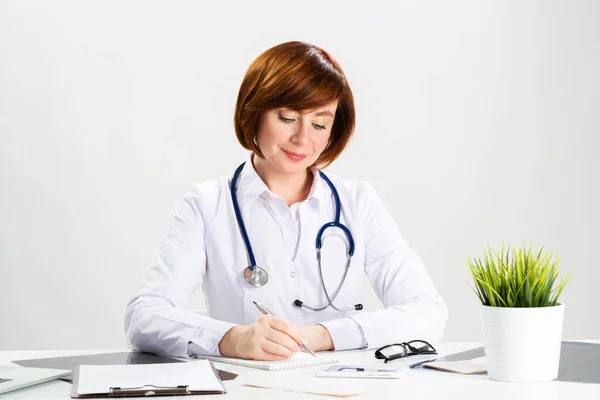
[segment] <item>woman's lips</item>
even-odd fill
[[[307,157],[307,155],[305,154],[300,154],[288,151],[284,149],[281,150],[289,157],[287,158],[289,158],[294,161],[301,161]]]

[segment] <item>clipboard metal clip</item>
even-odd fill
[[[109,394],[111,397],[144,396],[167,395],[185,395],[191,393],[188,386],[166,387],[160,387],[152,385],[146,385],[144,386],[131,388],[111,387],[109,390]]]

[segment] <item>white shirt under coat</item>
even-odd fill
[[[252,324],[260,314],[253,304],[253,300],[265,305],[278,317],[299,325],[321,324],[328,329],[336,350],[367,347],[374,348],[389,344],[418,339],[436,342],[441,338],[447,318],[447,308],[437,292],[420,259],[402,238],[393,219],[371,185],[364,182],[342,179],[332,174],[326,173],[338,191],[341,202],[341,221],[353,234],[355,250],[345,283],[334,303],[339,307],[349,307],[361,302],[361,283],[365,274],[385,308],[373,312],[361,311],[338,312],[330,307],[323,311],[316,312],[294,306],[293,302],[298,299],[313,307],[325,305],[326,299],[319,279],[315,245],[316,235],[321,226],[334,220],[335,205],[331,190],[315,169],[313,184],[307,200],[288,206],[284,199],[271,192],[255,171],[249,158],[237,182],[237,197],[257,264],[267,271],[270,279],[264,287],[253,287],[244,280],[243,271],[249,264],[247,252],[236,219],[231,198],[230,183],[234,173],[214,181],[195,184],[176,206],[169,220],[168,231],[143,282],[143,288],[128,304],[125,317],[126,337],[133,347],[145,351],[179,357],[201,355],[219,355],[218,343],[226,332],[237,324]],[[325,283],[331,295],[335,290],[345,269],[347,249],[345,235],[337,227],[325,230],[322,254],[322,264]],[[191,294],[199,288],[203,288],[209,317],[186,310]]]

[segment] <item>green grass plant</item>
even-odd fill
[[[537,253],[532,251],[532,247],[526,248],[506,248],[502,245],[501,251],[496,252],[488,245],[483,259],[474,258],[467,261],[474,283],[471,287],[474,291],[483,305],[494,307],[523,308],[528,307],[544,307],[555,306],[571,275],[564,278],[558,276],[559,259],[551,252],[544,252],[542,247]]]

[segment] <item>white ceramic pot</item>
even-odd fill
[[[542,382],[557,379],[560,357],[561,339],[565,304],[558,303],[552,307],[528,308],[507,308],[482,306],[482,326],[488,375],[491,379],[506,382]]]

